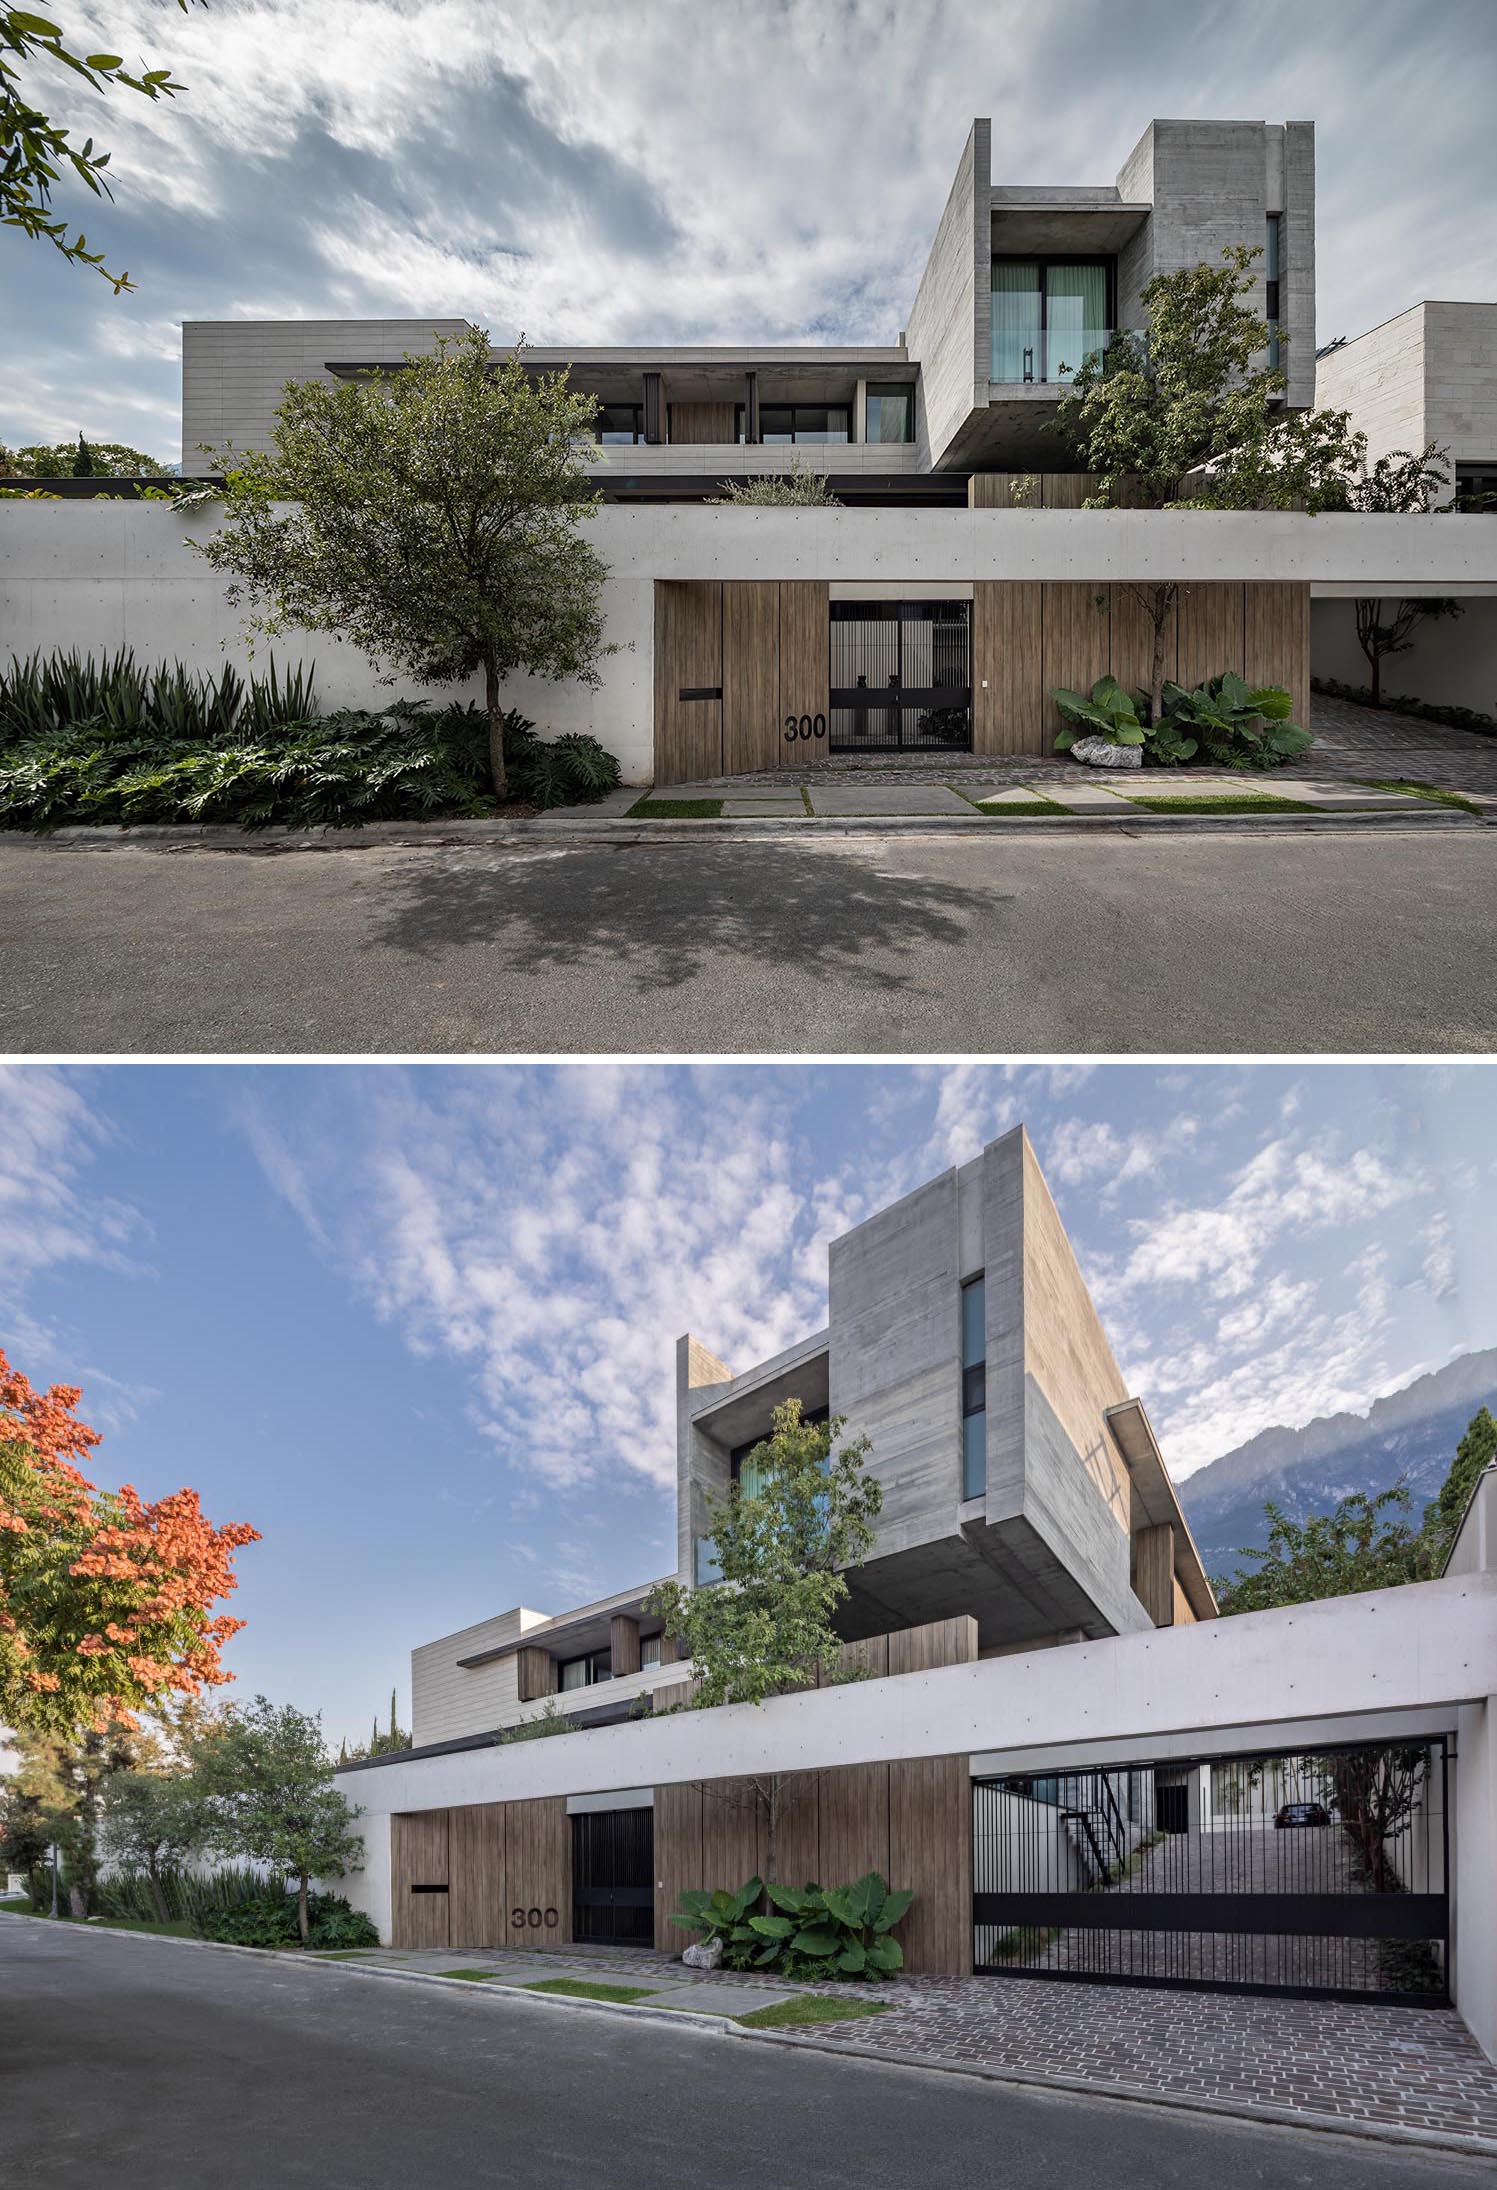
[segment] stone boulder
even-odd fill
[[[723,1946],[720,1937],[700,1942],[695,1942],[686,1948],[682,1956],[683,1964],[693,1969],[705,1971],[715,1971],[722,1962]]]
[[[1121,745],[1099,736],[1080,738],[1070,747],[1070,758],[1083,764],[1106,769],[1139,770],[1143,765],[1143,748],[1139,745]]]

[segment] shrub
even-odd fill
[[[1191,740],[1209,763],[1237,770],[1261,770],[1277,767],[1312,745],[1310,734],[1289,719],[1293,702],[1287,690],[1275,687],[1252,688],[1239,676],[1229,671],[1191,690],[1167,680],[1163,687],[1164,708],[1160,728],[1171,725],[1170,733]]]
[[[193,1925],[200,1937],[217,1942],[270,1948],[300,1946],[297,1899],[279,1883],[261,1881],[258,1893],[233,1906],[203,1913]],[[326,1949],[378,1945],[378,1932],[368,1916],[353,1909],[344,1897],[313,1892],[309,1897],[309,1948]]]
[[[1056,752],[1066,752],[1082,737],[1097,736],[1117,745],[1143,745],[1146,733],[1139,716],[1138,703],[1111,675],[1104,675],[1093,685],[1089,699],[1062,687],[1049,694],[1066,719],[1066,725],[1057,735],[1054,742]]]
[[[142,670],[128,651],[102,659],[60,653],[0,667],[0,826],[44,830],[68,824],[224,823],[246,827],[338,828],[368,821],[480,816],[492,811],[486,715],[473,706],[396,702],[384,711],[348,710],[314,716],[311,675],[300,670],[245,681],[227,664],[217,679],[191,675],[181,664]],[[503,719],[513,796],[541,808],[595,800],[619,783],[619,763],[594,738],[573,734],[545,743],[529,720],[513,710]]]
[[[741,1969],[772,1967],[793,1981],[886,1978],[904,1966],[902,1949],[891,1933],[914,1902],[911,1890],[890,1891],[880,1874],[871,1871],[852,1885],[832,1890],[813,1883],[801,1889],[753,1878],[735,1893],[682,1892],[682,1912],[671,1919],[723,1941],[725,1967]],[[762,1894],[774,1905],[774,1914],[754,1913]]]
[[[1469,729],[1488,734],[1497,731],[1497,701],[1491,714],[1462,706],[1430,703],[1409,695],[1384,695],[1377,704],[1386,712],[1396,712],[1452,727]],[[1365,706],[1374,705],[1369,688],[1329,678],[1316,677],[1311,680],[1314,691]]]

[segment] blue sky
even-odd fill
[[[0,441],[119,438],[174,461],[179,435],[179,327],[183,318],[465,315],[502,340],[546,342],[893,341],[902,326],[972,115],[989,114],[999,183],[1108,184],[1152,116],[1314,119],[1318,134],[1320,340],[1359,333],[1424,297],[1483,299],[1497,294],[1497,133],[1491,125],[1497,10],[1486,0],[1197,0],[543,0],[217,0],[184,16],[166,0],[70,0],[53,12],[81,47],[172,66],[184,93],[153,105],[127,92],[103,99],[69,77],[35,79],[59,117],[112,150],[113,206],[64,188],[56,199],[139,285],[128,297],[15,232],[0,232],[0,303],[8,350],[0,387]]]
[[[823,1321],[826,1239],[1022,1119],[1028,1126],[1131,1385],[1145,1397],[1178,1475],[1277,1423],[1367,1404],[1426,1369],[1497,1339],[1497,1176],[1490,1067],[1400,1066],[674,1066],[603,1063],[561,1066],[0,1066],[0,1333],[32,1380],[82,1383],[85,1416],[106,1432],[96,1476],[157,1496],[190,1482],[215,1520],[251,1520],[265,1537],[242,1554],[237,1611],[250,1623],[228,1652],[240,1686],[324,1710],[332,1734],[357,1733],[396,1683],[406,1699],[409,1647],[521,1601],[551,1611],[658,1575],[673,1563],[673,1340],[688,1326],[731,1363],[746,1365]]]

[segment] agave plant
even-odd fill
[[[1113,677],[1105,674],[1094,683],[1089,698],[1062,687],[1049,694],[1066,720],[1066,726],[1055,736],[1055,751],[1068,751],[1081,737],[1095,736],[1117,745],[1143,745],[1145,730],[1139,716],[1137,700]]]

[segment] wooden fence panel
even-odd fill
[[[449,1814],[445,1809],[393,1815],[391,1819],[392,1945],[409,1948],[449,1946]],[[441,1891],[420,1891],[416,1888],[437,1888]]]
[[[1310,586],[1292,582],[1248,582],[1244,589],[1244,676],[1251,685],[1278,685],[1289,689],[1294,702],[1293,720],[1305,728],[1310,726]]]
[[[829,730],[830,661],[829,588],[827,581],[780,581],[778,729],[774,745],[780,761],[799,768],[828,759],[829,734],[788,741],[785,734],[789,717],[799,726],[809,717],[813,727],[818,717]]]
[[[654,1843],[656,1874],[655,1931],[656,1945],[667,1949],[674,1942],[680,1952],[693,1936],[669,1920],[679,1908],[682,1891],[703,1889],[702,1820],[704,1799],[700,1787],[693,1783],[674,1783],[654,1788]]]
[[[723,678],[722,643],[722,587],[719,581],[657,581],[655,588],[654,677],[655,737],[655,783],[660,786],[718,776],[722,770],[722,697],[682,700],[682,690],[720,691]]]
[[[506,1803],[455,1806],[449,1813],[450,1888],[448,1899],[449,1936],[445,1943],[455,1948],[494,1948],[510,1943],[505,1869]]]
[[[571,1834],[564,1796],[519,1800],[506,1805],[506,1943],[540,1951],[564,1948],[571,1944]]]
[[[723,770],[729,774],[749,773],[781,765],[788,749],[800,753],[801,746],[785,747],[779,707],[780,665],[780,583],[772,581],[725,582],[723,588]]]
[[[1189,689],[1230,670],[1241,674],[1244,666],[1244,587],[1240,581],[1212,581],[1181,586],[1178,610],[1177,680]]]
[[[822,1773],[820,1781],[820,1884],[831,1887],[846,1886],[873,1869],[888,1879],[890,1855],[889,1834],[889,1766],[884,1763],[833,1768]]]
[[[1045,752],[1047,707],[1044,686],[1042,603],[1045,587],[1034,581],[983,580],[974,585],[973,634],[973,751],[986,754],[1037,754]]]
[[[897,1932],[909,1971],[920,1974],[965,1975],[971,1971],[971,1906],[972,1886],[970,1773],[966,1757],[904,1760],[889,1766],[889,1880],[893,1887],[913,1889],[916,1901]]]
[[[1110,667],[1110,646],[1106,588],[1089,581],[1045,581],[1043,589],[1042,751],[1049,753],[1064,719],[1047,695],[1058,687],[1085,694]]]

